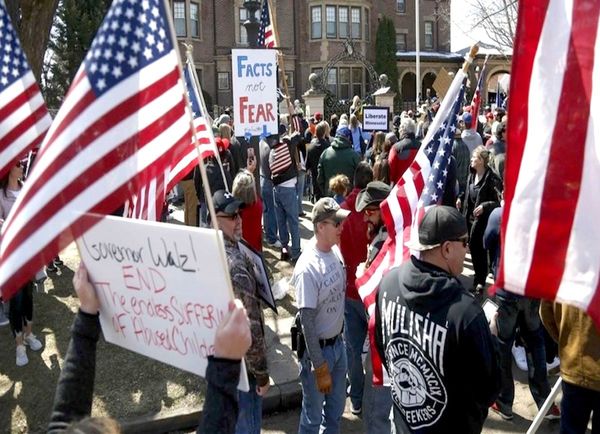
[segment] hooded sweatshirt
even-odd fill
[[[324,150],[320,157],[317,170],[317,180],[322,192],[332,197],[332,193],[329,190],[329,180],[333,177],[339,174],[345,174],[351,182],[354,178],[354,173],[357,166],[360,161],[360,155],[355,152],[350,141],[343,137],[336,137],[333,141],[330,147]]]
[[[377,298],[375,337],[376,347],[386,367],[392,382],[391,392],[394,405],[394,420],[397,432],[434,433],[480,433],[489,408],[499,392],[499,369],[496,361],[495,346],[483,310],[471,295],[465,290],[457,279],[438,267],[412,257],[399,267],[391,270],[382,280]]]

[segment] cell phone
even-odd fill
[[[483,303],[482,308],[489,324],[493,318],[498,309],[498,305],[490,299],[486,299]]]

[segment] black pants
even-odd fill
[[[22,333],[23,329],[27,322],[31,322],[33,318],[33,283],[28,283],[13,296],[9,302],[9,319],[13,335],[15,338],[17,334]]]
[[[477,284],[485,285],[486,280],[488,273],[488,252],[483,246],[483,237],[487,222],[485,221],[475,221],[470,228],[470,235],[469,244],[472,262],[475,274],[474,281],[474,286],[479,285]]]
[[[592,425],[592,432],[597,433],[600,428],[600,392],[567,383],[563,380],[562,384],[563,398],[561,402],[561,423],[560,434],[582,434],[586,432],[591,413],[593,412]]]

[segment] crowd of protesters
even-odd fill
[[[306,119],[299,103],[293,116],[281,116],[278,134],[262,137],[254,147],[234,135],[231,113],[222,114],[212,126],[219,155],[205,158],[206,178],[218,222],[224,236],[228,266],[235,296],[239,299],[217,332],[214,357],[209,361],[207,400],[199,432],[260,433],[262,416],[262,400],[270,384],[259,283],[238,245],[242,239],[260,254],[265,244],[294,266],[292,281],[298,309],[293,338],[297,347],[303,398],[298,433],[339,432],[347,396],[353,413],[366,418],[366,432],[481,432],[489,407],[507,421],[513,418],[514,386],[511,355],[525,353],[529,387],[539,409],[550,393],[547,364],[560,355],[563,384],[562,412],[553,404],[545,418],[561,418],[561,432],[584,432],[592,411],[595,425],[600,425],[600,352],[598,332],[585,314],[575,309],[544,303],[540,319],[540,302],[499,289],[495,297],[497,311],[487,319],[481,305],[491,275],[495,276],[498,265],[505,153],[506,111],[486,107],[481,115],[464,106],[459,116],[442,200],[427,212],[409,246],[416,254],[383,278],[371,319],[360,298],[355,280],[374,260],[389,236],[379,208],[413,161],[441,104],[435,98],[417,109],[393,116],[390,131],[366,132],[362,126],[363,104],[356,96],[349,112],[325,120],[320,112]],[[99,332],[98,303],[83,267],[74,276],[74,286],[82,302],[57,390],[50,432],[59,432],[90,414],[96,347]],[[0,311],[0,326],[9,323],[16,343],[16,365],[27,365],[26,345],[35,352],[43,347],[32,332],[33,308],[33,283],[22,288]],[[183,180],[185,225],[211,226],[203,175],[198,167]],[[375,346],[387,373],[383,385],[371,385],[369,408],[363,410],[366,383],[363,355],[370,320],[375,321]],[[5,219],[21,188],[23,164],[20,160],[0,184],[0,223]],[[90,419],[79,423],[77,432],[119,432],[115,422]],[[245,355],[251,389],[247,392],[235,391],[241,358]],[[466,290],[458,279],[469,251],[475,276]],[[314,236],[302,251],[300,244],[300,221],[310,218]],[[303,207],[311,203],[310,217]],[[553,348],[550,337],[559,343]]]

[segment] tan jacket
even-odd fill
[[[558,342],[559,350],[561,377],[568,383],[600,392],[600,334],[590,317],[583,311],[575,307],[564,304],[542,301],[540,309],[540,315],[544,325],[554,340]]]

